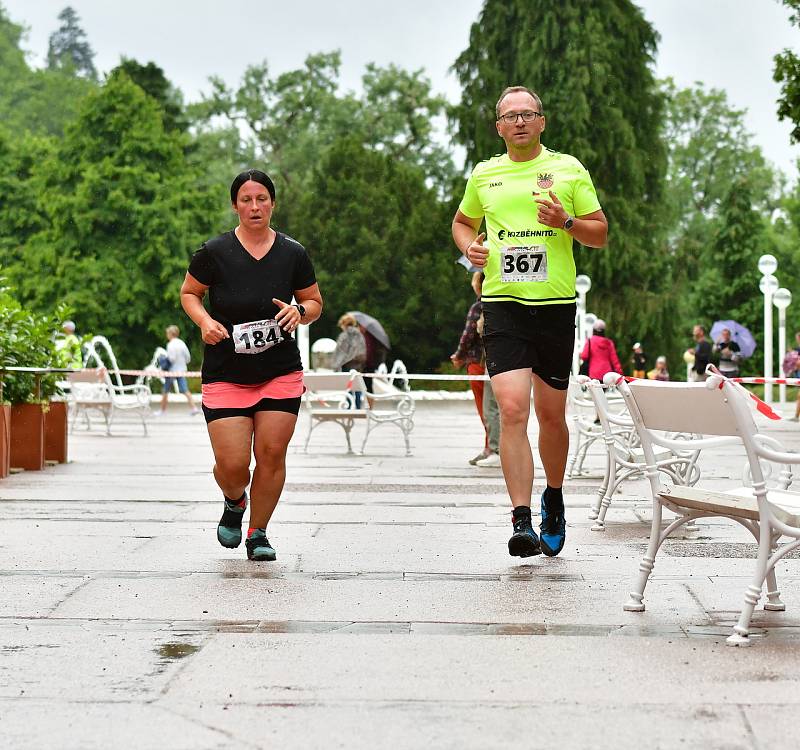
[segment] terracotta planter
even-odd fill
[[[10,461],[11,467],[29,470],[42,470],[45,465],[44,438],[44,412],[45,406],[39,403],[32,404],[19,404],[11,406],[10,432]]]
[[[11,409],[10,405],[4,405],[0,404],[0,479],[8,476],[10,469],[10,417]]]
[[[51,401],[45,416],[45,460],[66,463],[68,459],[68,444],[67,403],[63,401]]]

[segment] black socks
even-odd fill
[[[563,493],[562,488],[553,488],[548,485],[543,494],[544,502],[549,512],[563,512],[564,508]]]

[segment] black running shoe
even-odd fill
[[[242,540],[242,532],[241,527],[244,514],[248,501],[247,495],[245,492],[244,501],[244,507],[240,507],[231,503],[227,498],[224,501],[224,510],[217,529],[217,537],[220,544],[224,547],[233,549],[238,547]]]
[[[530,515],[526,515],[513,521],[514,533],[509,540],[508,544],[509,554],[513,556],[524,558],[540,554],[541,550],[539,539],[532,527]]]
[[[253,535],[245,540],[248,559],[258,561],[272,561],[276,560],[276,552],[270,543],[263,531],[256,531]]]
[[[550,507],[550,503],[546,502],[544,492],[541,501],[541,515],[542,521],[540,525],[541,543],[542,552],[548,556],[555,556],[559,554],[565,544],[566,528],[563,502],[559,503],[558,507]]]

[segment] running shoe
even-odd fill
[[[492,451],[488,456],[475,462],[475,465],[482,468],[492,468],[501,467],[501,462],[500,455]]]
[[[266,536],[265,531],[257,530],[248,538],[245,541],[248,559],[258,561],[272,561],[276,560],[276,551],[271,545]]]
[[[509,554],[523,558],[538,555],[541,551],[539,539],[533,529],[529,513],[513,521],[514,533],[508,543]]]
[[[242,540],[242,531],[241,529],[244,512],[247,506],[248,500],[246,492],[244,498],[244,505],[241,506],[233,503],[227,498],[224,499],[224,510],[217,528],[217,538],[220,544],[224,547],[233,549],[238,547]]]
[[[467,462],[471,465],[475,465],[478,461],[483,459],[490,455],[491,451],[487,448],[473,458]]]
[[[545,500],[545,493],[543,493],[541,499],[541,516],[542,520],[540,525],[541,543],[541,549],[544,554],[548,556],[556,556],[563,548],[565,542],[566,528],[563,501],[558,508],[554,509],[548,508],[548,504]]]

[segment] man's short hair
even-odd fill
[[[171,334],[175,336],[179,336],[180,331],[177,325],[171,325],[166,328],[166,332],[168,335]]]
[[[696,324],[695,327],[695,328],[699,329],[705,336],[706,331],[705,327],[701,324]]]
[[[497,119],[500,117],[500,106],[504,98],[511,93],[520,92],[529,93],[537,103],[538,111],[543,114],[543,106],[540,97],[533,91],[525,86],[517,85],[515,86],[510,86],[503,90],[496,104],[495,110]]]

